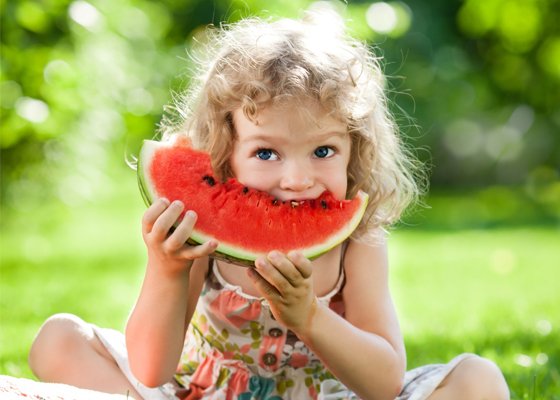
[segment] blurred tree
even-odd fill
[[[55,198],[70,204],[110,191],[111,184],[118,184],[112,171],[123,166],[123,158],[136,153],[142,139],[154,136],[164,105],[171,102],[170,90],[180,90],[188,84],[189,61],[186,50],[203,27],[252,15],[298,16],[306,7],[331,6],[343,13],[353,34],[372,43],[383,56],[389,80],[390,98],[402,127],[414,146],[425,146],[430,150],[419,155],[433,162],[433,186],[485,185],[494,183],[524,185],[538,200],[556,207],[560,195],[558,172],[560,161],[560,59],[560,0],[490,0],[390,2],[285,0],[274,2],[263,0],[166,0],[155,2],[144,0],[107,1],[103,0],[22,0],[1,2],[1,61],[0,80],[2,204],[21,208]]]
[[[409,53],[401,72],[408,79],[419,124],[423,128],[420,142],[428,145],[432,153],[434,166],[433,181],[434,185],[455,187],[465,185],[511,184],[525,186],[527,195],[555,215],[560,217],[560,27],[557,23],[560,16],[560,2],[556,0],[467,0],[463,2],[432,1],[429,7],[423,7],[419,2],[410,3],[416,24],[396,47],[408,49]],[[447,8],[437,16],[429,14]]]

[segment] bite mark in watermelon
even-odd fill
[[[351,200],[338,200],[329,192],[323,193],[319,198],[295,202],[282,202],[265,192],[249,188],[232,178],[222,183],[214,175],[208,153],[192,149],[185,139],[161,142],[148,140],[144,141],[138,161],[138,179],[141,192],[146,204],[150,205],[159,198],[165,197],[171,201],[180,200],[185,204],[185,211],[194,210],[199,216],[189,242],[202,243],[214,238],[220,243],[213,256],[241,265],[252,265],[258,257],[276,249],[284,253],[299,249],[308,259],[314,259],[342,242],[356,229],[364,214],[368,198],[367,194],[361,191]]]

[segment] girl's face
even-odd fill
[[[233,173],[239,182],[249,187],[267,192],[281,201],[313,199],[318,197],[325,191],[330,191],[337,199],[345,199],[347,189],[347,168],[350,156],[351,142],[345,124],[330,117],[316,107],[312,107],[304,113],[296,105],[282,107],[267,107],[259,111],[255,122],[248,119],[240,108],[233,112],[233,120],[236,137],[230,162]]]

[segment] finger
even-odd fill
[[[266,279],[262,277],[258,271],[252,268],[248,268],[247,273],[259,293],[266,299],[270,302],[274,299],[280,296],[279,291],[266,280]]]
[[[310,260],[304,256],[301,252],[297,251],[290,251],[287,256],[288,258],[293,264],[299,272],[304,279],[307,279],[311,277],[313,269],[312,268],[312,264]]]
[[[219,244],[216,240],[213,239],[200,245],[194,246],[189,246],[182,250],[180,254],[182,258],[193,260],[199,258],[209,255],[215,251]]]
[[[298,269],[294,265],[292,261],[287,258],[287,256],[277,251],[272,251],[267,255],[267,259],[271,262],[282,275],[292,286],[296,286],[298,282],[300,282],[302,278],[302,275]]]
[[[169,206],[156,220],[152,228],[151,233],[156,240],[163,240],[168,235],[171,228],[179,218],[184,208],[183,202],[178,201],[173,201]]]
[[[167,238],[166,243],[170,250],[174,250],[179,248],[184,245],[187,240],[191,235],[197,218],[196,212],[189,210],[185,214],[182,220],[171,235]]]
[[[294,286],[281,272],[276,265],[271,263],[268,258],[260,257],[255,262],[255,268],[259,275],[264,279],[282,295],[286,295],[290,288],[293,288]]]
[[[148,233],[153,229],[153,225],[162,212],[168,207],[170,203],[168,199],[164,198],[160,198],[151,205],[146,211],[143,216],[142,220],[143,232]]]

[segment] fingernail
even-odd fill
[[[188,210],[186,213],[186,215],[187,217],[195,219],[197,216],[196,212],[195,212],[192,210]]]
[[[170,201],[166,198],[160,198],[160,200],[163,204],[168,205],[170,204]]]
[[[290,251],[287,256],[288,256],[289,259],[296,259],[298,258],[300,253],[297,251]]]
[[[270,259],[274,260],[278,260],[281,257],[279,252],[275,251],[271,251],[269,255]]]

